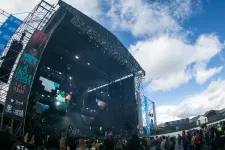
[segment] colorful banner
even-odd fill
[[[7,45],[12,36],[13,36],[18,28],[22,23],[22,21],[15,17],[11,15],[10,15],[6,21],[4,22],[0,28],[0,56],[1,56]]]
[[[32,84],[33,79],[35,75],[39,62],[43,52],[48,40],[48,36],[46,34],[36,30],[27,45],[24,52],[21,57],[19,61],[16,69],[11,82],[7,96],[4,109],[4,114],[11,115],[9,116],[15,117],[22,120],[25,116],[28,99]]]

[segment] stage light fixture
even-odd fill
[[[59,72],[60,75],[63,73]]]
[[[109,93],[108,96],[110,96]]]
[[[69,79],[72,80],[72,77],[70,75]]]
[[[50,67],[48,67],[46,68],[50,70]]]
[[[103,91],[100,92],[103,93]]]
[[[90,63],[87,63],[87,65],[90,65]]]
[[[87,110],[89,109],[87,108],[86,108]]]
[[[51,98],[50,97],[49,94],[47,97]]]
[[[44,95],[41,96],[44,97]]]
[[[56,102],[56,106],[59,106],[60,104],[60,102]]]
[[[79,57],[77,56],[74,57],[77,59],[79,59]]]

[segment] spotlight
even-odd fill
[[[77,59],[79,59],[79,57],[77,56],[74,57]]]
[[[87,63],[87,65],[90,65],[90,63]]]
[[[41,96],[44,97],[44,95]]]
[[[47,97],[51,98],[50,97],[49,94]]]
[[[87,108],[86,108],[87,110],[89,109]]]
[[[108,96],[110,96],[109,93]]]
[[[72,77],[70,75],[69,79],[72,80]]]
[[[50,67],[48,67],[46,68],[50,70]]]
[[[60,104],[60,102],[56,102],[56,105],[59,106]]]
[[[92,113],[92,110],[91,111]]]
[[[100,92],[103,93],[103,91]]]
[[[60,75],[63,73],[59,72]]]

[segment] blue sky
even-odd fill
[[[150,99],[156,102],[157,118],[159,123],[176,119],[199,115],[211,109],[218,109],[225,108],[225,93],[224,65],[225,23],[224,15],[225,13],[225,0],[90,0],[65,0],[65,1],[92,18],[114,33],[129,50],[146,71],[145,86],[145,92]],[[10,13],[30,11],[40,0],[26,0],[25,4],[23,0],[9,0],[3,2],[0,7]],[[56,3],[58,0],[46,0],[50,3]],[[26,15],[20,15],[19,18],[24,18]]]
[[[225,19],[221,19],[224,17],[222,17],[225,13],[225,1],[221,0],[215,0],[217,1],[210,0],[212,1],[204,1],[203,4],[203,11],[187,20],[183,22],[183,27],[187,29],[191,29],[194,33],[194,34],[189,36],[190,41],[194,40],[195,42],[196,37],[203,33],[210,33],[214,32],[218,35],[220,40],[223,41],[225,40]],[[168,105],[172,104],[176,104],[187,97],[194,93],[196,93],[200,92],[204,89],[210,84],[210,80],[204,84],[200,85],[196,84],[194,80],[192,80],[178,88],[171,91],[160,93],[162,92],[152,92],[151,91],[150,96],[153,100],[157,101],[157,105],[168,104]],[[209,62],[208,67],[214,67],[224,63],[220,58],[220,56],[216,56]],[[222,79],[224,76],[225,71],[224,70],[218,75],[216,75],[211,79],[214,80],[218,78],[220,75]],[[222,54],[224,58],[224,51]]]

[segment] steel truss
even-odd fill
[[[116,49],[112,47],[112,45],[107,42],[106,39],[103,38],[90,27],[86,24],[80,20],[78,16],[74,16],[74,17],[71,21],[72,24],[78,28],[90,38],[90,40],[95,40],[96,42],[96,46],[99,45],[100,45],[104,48],[100,49],[105,53],[106,53],[110,56],[114,57],[120,64],[126,67],[126,71],[129,73],[135,73],[142,70],[139,70],[139,64],[132,64],[134,63],[130,62],[129,57],[125,57],[125,56],[119,53],[118,53]],[[126,49],[122,44],[117,48],[122,48]],[[119,44],[119,41],[118,42]]]
[[[142,135],[146,133],[144,133],[143,118],[144,120],[142,112],[143,110],[142,111],[143,104],[144,106],[142,99],[143,99],[143,95],[142,97],[144,90],[143,92],[144,88],[143,84],[144,80],[144,76],[146,76],[141,72],[140,72],[135,75],[135,86],[136,92],[139,92],[140,94],[141,100],[137,100],[137,105],[138,119],[138,123],[139,135]],[[149,99],[147,100],[151,103],[152,107],[153,114],[154,120],[154,128],[157,128],[157,120],[155,106],[155,102]]]
[[[41,1],[28,15],[24,20],[20,27],[18,29],[9,42],[2,56],[6,55],[13,40],[20,40],[21,36],[25,34],[23,41],[23,49],[18,55],[16,61],[10,74],[10,76],[7,84],[0,81],[0,99],[1,103],[5,102],[10,83],[11,83],[12,77],[17,65],[20,58],[24,50],[24,49],[31,38],[33,34],[37,29],[41,31],[44,27],[54,12],[55,10],[55,6],[50,4],[47,2],[43,0],[41,0]],[[9,116],[5,117],[3,113],[1,116],[1,130],[2,130],[6,131],[8,126],[10,125],[10,133],[13,135],[23,135],[24,130],[23,132],[24,127],[25,119],[22,121],[16,120]],[[10,14],[2,10],[0,10],[0,15],[4,15],[4,16],[8,17]],[[8,118],[8,123],[7,125],[3,124],[6,122],[4,118]],[[0,76],[0,78],[2,78],[7,75],[2,75],[4,76]],[[6,61],[13,58],[8,58]]]
[[[137,108],[138,116],[138,125],[137,130],[138,128],[138,133],[139,135],[143,135],[144,133],[143,128],[143,124],[142,109],[142,105],[143,105],[141,100],[136,99]],[[135,75],[135,86],[136,98],[138,98],[137,93],[139,92],[141,94],[142,87],[144,79],[144,73],[140,72],[139,73]]]

